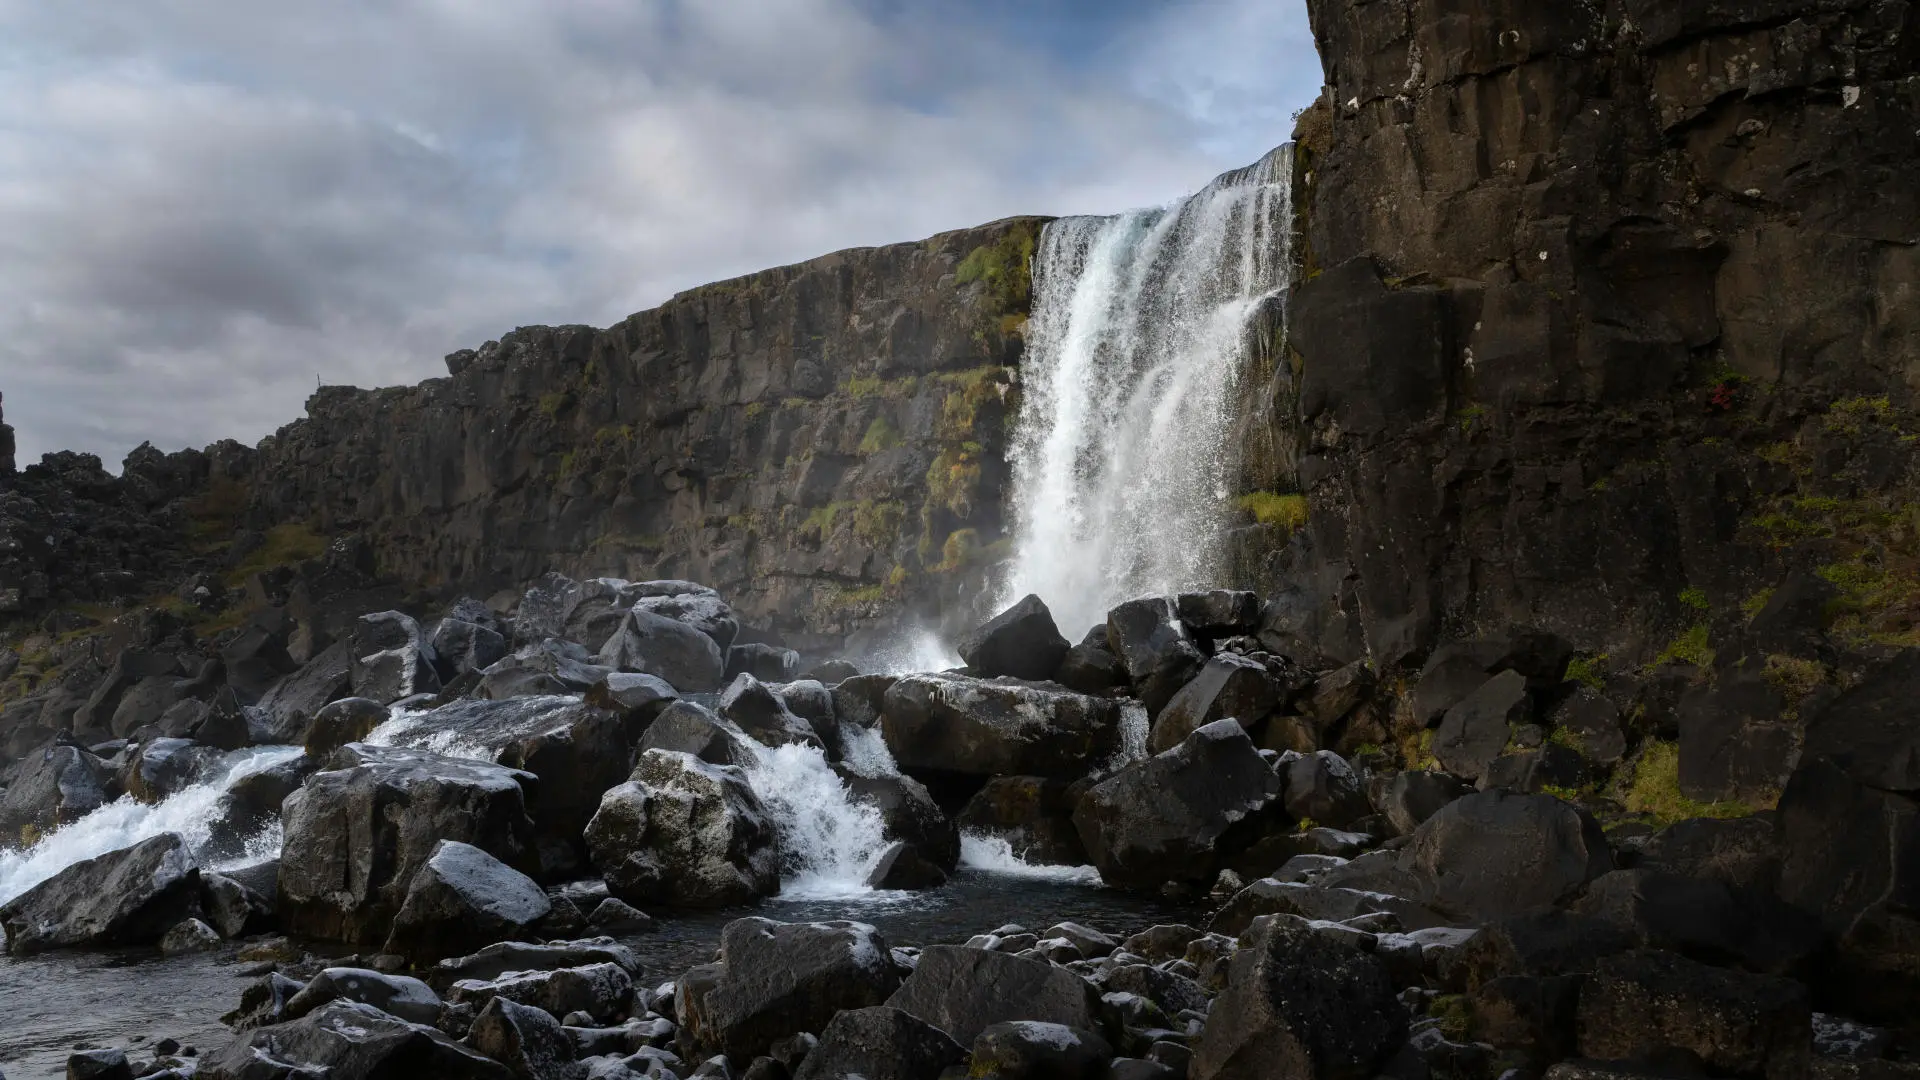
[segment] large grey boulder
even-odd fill
[[[1097,988],[1073,972],[1041,960],[999,952],[955,946],[930,946],[922,952],[915,970],[885,1004],[922,1019],[957,1040],[969,1044],[991,1025],[1020,1018],[1086,1029],[1098,1027],[1103,1013]]]
[[[1916,702],[1920,702],[1920,648],[1906,648],[1870,670],[1858,684],[1841,693],[1807,724],[1803,754],[1805,760],[1829,760],[1860,784],[1881,790],[1911,794],[1920,792],[1920,723],[1916,723]]]
[[[1297,820],[1311,820],[1319,825],[1340,828],[1370,814],[1371,808],[1358,775],[1347,761],[1331,751],[1322,750],[1295,758],[1282,768],[1283,791],[1282,799],[1287,812]]]
[[[1208,660],[1195,678],[1178,691],[1153,722],[1147,749],[1157,754],[1173,747],[1198,727],[1222,719],[1234,719],[1250,729],[1282,703],[1282,688],[1261,663],[1235,654],[1223,653]]]
[[[508,655],[510,648],[505,637],[495,629],[472,622],[450,617],[437,623],[427,642],[441,681],[447,683],[466,674],[482,672]]]
[[[838,1011],[881,1005],[901,985],[886,942],[871,925],[853,922],[788,924],[762,918],[748,918],[729,923],[722,934],[719,964],[702,978],[684,981],[677,1000],[680,1053],[687,1060],[701,1060],[721,1052],[737,1062],[764,1055],[775,1041],[799,1031],[815,1032],[823,1029]]]
[[[750,674],[743,673],[734,677],[723,692],[718,702],[719,715],[732,722],[761,744],[771,746],[796,743],[825,748],[824,744],[810,724],[789,709],[784,698]]]
[[[1121,660],[1136,692],[1151,714],[1158,715],[1200,668],[1205,657],[1181,624],[1172,599],[1150,598],[1126,602],[1108,611],[1107,638],[1111,651]]]
[[[836,766],[836,771],[854,798],[877,808],[881,813],[887,839],[907,843],[945,873],[951,873],[958,863],[960,852],[959,831],[922,783],[905,775],[867,776]]]
[[[1579,1049],[1582,1056],[1600,1060],[1693,1060],[1716,1075],[1763,1077],[1774,1080],[1808,1076],[1812,1062],[1812,1015],[1807,988],[1789,979],[1731,971],[1700,964],[1672,954],[1643,949],[1604,959],[1580,989],[1578,1011]]]
[[[748,767],[758,760],[752,741],[737,724],[715,715],[704,706],[692,701],[678,700],[667,706],[647,728],[637,747],[639,753],[658,750],[690,754],[709,764]]]
[[[632,610],[625,614],[617,629],[598,653],[598,663],[618,670],[656,675],[683,693],[705,692],[721,689],[725,672],[725,657],[712,638],[685,623],[643,610]]]
[[[607,936],[571,941],[553,941],[542,944],[503,942],[488,946],[471,955],[441,961],[434,969],[434,978],[442,984],[463,980],[497,980],[511,972],[544,971],[584,967],[607,963],[622,968],[629,976],[638,977],[641,971],[639,960],[631,950]]]
[[[954,674],[921,674],[898,679],[885,693],[881,726],[886,745],[900,767],[989,776],[1010,774],[1077,777],[1114,757],[1121,748],[1122,706],[1116,701],[1079,694],[1052,684],[980,679]]]
[[[1448,709],[1433,739],[1431,751],[1448,773],[1477,780],[1508,743],[1513,728],[1526,722],[1530,715],[1526,678],[1517,671],[1506,671],[1487,680],[1459,703]]]
[[[321,1077],[433,1077],[437,1080],[515,1080],[515,1074],[504,1065],[426,1025],[412,1023],[360,1002],[335,1000],[298,1019],[246,1032],[217,1053],[208,1054],[195,1075],[206,1080],[304,1080]]]
[[[841,1011],[820,1032],[818,1044],[808,1053],[795,1076],[795,1080],[841,1080],[856,1076],[872,1080],[921,1080],[942,1075],[944,1070],[966,1060],[968,1050],[938,1027],[897,1008],[882,1006]]]
[[[778,891],[779,877],[774,828],[739,768],[709,764],[689,754],[660,750],[643,751],[629,781],[606,792],[584,835],[592,860],[614,896],[639,907],[655,904],[688,907],[718,907],[744,903]]]
[[[483,670],[475,696],[492,699],[563,694],[584,692],[615,672],[614,668],[598,663],[593,654],[576,643],[549,638],[527,644]]]
[[[586,591],[580,583],[561,574],[550,572],[539,579],[526,590],[514,614],[513,635],[517,642],[527,644],[566,637],[569,619],[584,597]]]
[[[144,803],[157,803],[205,778],[225,758],[223,751],[185,739],[157,738],[141,744],[125,771],[123,784],[128,794]]]
[[[267,693],[248,716],[254,742],[264,744],[303,744],[313,717],[326,705],[340,698],[351,696],[353,645],[350,641],[338,641],[329,646]]]
[[[0,907],[0,928],[5,929],[7,953],[20,956],[66,947],[147,944],[158,940],[172,926],[199,913],[199,871],[181,836],[168,833],[110,853],[73,864]]]
[[[323,707],[313,718],[304,743],[306,754],[315,760],[325,760],[335,751],[351,743],[362,741],[391,718],[392,712],[388,705],[366,698],[351,697],[337,700]]]
[[[640,596],[633,599],[631,605],[634,609],[647,611],[685,624],[709,636],[722,652],[730,648],[738,634],[740,624],[729,606],[710,590],[705,592],[687,593],[665,596]]]
[[[383,950],[420,963],[461,955],[502,940],[528,937],[532,929],[553,907],[545,892],[530,878],[471,844],[441,839],[414,874]]]
[[[441,683],[432,651],[418,623],[409,616],[396,610],[363,615],[355,626],[353,639],[354,657],[350,670],[351,683],[354,695],[388,703],[418,694],[439,691]]]
[[[1233,826],[1266,808],[1279,792],[1280,781],[1237,721],[1221,720],[1197,729],[1175,748],[1129,766],[1084,792],[1072,818],[1087,852],[1107,884],[1155,889],[1169,881],[1210,883],[1223,855],[1219,845]]]
[[[985,677],[1006,676],[1025,680],[1042,681],[1054,678],[1071,645],[1060,633],[1049,610],[1037,595],[1028,595],[967,635],[959,644],[958,651],[972,673]]]
[[[1465,795],[1470,789],[1456,778],[1444,773],[1416,770],[1405,770],[1394,775],[1386,784],[1382,793],[1380,809],[1398,835],[1410,834],[1421,824],[1451,802]]]
[[[346,1001],[364,1003],[406,1021],[423,1024],[435,1024],[439,1019],[445,1003],[427,984],[416,978],[351,967],[325,968],[286,1002],[278,1018],[282,1020],[297,1019],[333,1001]]]
[[[56,742],[30,754],[17,766],[11,783],[0,796],[0,846],[29,843],[50,831],[79,819],[110,801],[114,775],[100,759],[81,747]]]
[[[480,1009],[496,997],[504,997],[517,1003],[538,1008],[557,1018],[577,1012],[587,1013],[598,1023],[614,1023],[632,1007],[634,992],[633,974],[619,964],[605,961],[569,967],[507,971],[490,980],[460,979],[451,986],[450,1001]]]
[[[531,774],[502,766],[415,750],[351,744],[336,753],[327,770],[315,774],[283,804],[284,840],[279,876],[281,919],[286,931],[376,947],[385,941],[415,875],[443,839],[469,843],[521,871],[539,870],[534,824],[526,813],[528,790],[538,782]]]
[[[1421,880],[1425,894],[1416,898],[1447,915],[1478,922],[1548,909],[1568,902],[1589,882],[1613,869],[1612,854],[1598,823],[1585,811],[1549,796],[1491,791],[1474,793],[1449,803],[1416,829],[1398,861],[1401,870]]]
[[[1008,1021],[989,1026],[973,1041],[970,1072],[1010,1080],[1104,1080],[1115,1051],[1099,1032],[1057,1024],[1028,1021]]]
[[[1240,938],[1240,947],[1229,963],[1226,986],[1214,1002],[1194,1054],[1191,1073],[1195,1080],[1265,1080],[1271,1076],[1320,1080],[1368,1080],[1406,1037],[1408,1019],[1385,965],[1365,952],[1333,941],[1299,921],[1283,916],[1260,917]]]

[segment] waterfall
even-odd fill
[[[887,847],[883,817],[875,806],[855,800],[820,748],[799,744],[766,747],[753,745],[757,763],[747,769],[747,782],[763,803],[778,832],[784,870],[780,899],[797,900],[845,898],[874,893],[865,882]]]
[[[222,801],[228,789],[240,779],[300,756],[301,748],[278,746],[236,751],[227,755],[208,778],[175,793],[156,804],[146,804],[126,795],[53,832],[27,849],[0,851],[0,904],[12,899],[68,867],[166,833],[179,833],[196,857],[204,858],[223,820]],[[242,855],[212,863],[210,869],[240,865],[277,856],[282,841],[277,817],[260,835],[247,840]]]
[[[1034,262],[1034,302],[1022,375],[1023,401],[1012,448],[1015,544],[1002,595],[1006,603],[1035,592],[1047,602],[1064,632],[1076,637],[1119,601],[1219,585],[1232,459],[1227,443],[1237,384],[1251,354],[1254,318],[1284,293],[1290,273],[1291,151],[1283,146],[1251,167],[1221,176],[1200,192],[1173,205],[1111,216],[1063,218],[1045,226]]]

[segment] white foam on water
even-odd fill
[[[802,744],[789,744],[771,748],[754,745],[757,762],[746,770],[747,781],[769,813],[778,834],[783,867],[781,900],[806,900],[866,898],[882,895],[865,883],[887,847],[883,818],[875,806],[856,800],[819,748]]]
[[[866,664],[874,673],[900,675],[935,672],[963,666],[964,662],[955,648],[931,629],[919,628],[898,636],[866,657]]]
[[[1045,225],[1033,264],[1034,302],[1021,369],[1023,401],[1010,451],[1014,552],[1001,587],[1001,608],[1033,592],[1048,604],[1063,632],[1075,637],[1121,601],[1218,585],[1230,508],[1230,478],[1236,449],[1229,438],[1239,381],[1261,343],[1260,316],[1276,310],[1290,279],[1291,152],[1283,147],[1249,168],[1224,175],[1193,196],[1165,207],[1110,216],[1064,218]]]
[[[433,710],[401,710],[393,710],[388,720],[369,732],[362,742],[370,746],[411,748],[439,754],[449,757],[494,762],[495,751],[464,739],[461,732],[450,730],[432,732],[423,738],[411,737]]]
[[[840,726],[842,765],[864,777],[886,777],[899,775],[898,766],[877,727],[871,728],[845,723]]]
[[[1058,866],[1031,864],[1020,858],[1005,838],[962,832],[960,866],[990,873],[1019,878],[1069,884],[1097,886],[1103,884],[1097,869],[1091,866]]]
[[[178,833],[196,854],[205,848],[218,818],[222,796],[236,780],[293,759],[303,752],[300,747],[274,746],[231,751],[207,780],[177,792],[157,804],[146,804],[126,795],[53,832],[25,850],[0,852],[0,904],[13,899],[68,867],[167,833]],[[237,866],[278,855],[282,841],[278,819],[248,841],[244,853],[216,862],[210,869]]]

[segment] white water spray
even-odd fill
[[[210,777],[151,805],[126,795],[53,832],[25,850],[0,852],[0,904],[13,899],[73,864],[126,848],[164,833],[179,833],[196,857],[207,848],[220,815],[222,797],[237,780],[300,756],[301,747],[274,746],[231,752]],[[210,869],[241,865],[277,856],[282,843],[278,818],[246,843],[244,853],[211,865]]]
[[[1069,884],[1098,886],[1103,883],[1096,868],[1091,866],[1063,866],[1028,863],[1016,852],[1006,838],[972,833],[961,833],[961,866],[1009,877]]]
[[[866,882],[887,846],[883,819],[877,807],[854,799],[839,775],[834,772],[820,749],[800,743],[773,747],[753,747],[758,762],[747,770],[747,781],[767,809],[779,834],[784,871],[780,899],[794,900],[849,898],[875,894]]]
[[[1022,376],[1024,399],[1010,456],[1014,479],[1015,548],[1002,596],[1004,604],[1037,592],[1069,637],[1103,619],[1109,607],[1129,599],[1217,585],[1228,504],[1229,432],[1236,386],[1250,355],[1250,323],[1289,285],[1292,152],[1282,147],[1247,169],[1223,175],[1197,194],[1172,206],[1105,217],[1065,218],[1046,226],[1034,264],[1035,297]]]

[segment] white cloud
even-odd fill
[[[0,382],[26,461],[54,447],[96,450],[111,463],[143,438],[169,449],[231,435],[251,441],[296,416],[315,379],[378,386],[441,374],[440,355],[528,322],[611,322],[685,287],[854,245],[906,240],[1015,213],[1095,212],[1168,199],[1285,139],[1271,120],[1306,102],[1274,65],[1313,65],[1298,6],[1203,0],[1117,21],[1090,56],[1063,57],[1025,43],[1018,24],[965,20],[958,5],[898,5],[881,15],[864,0],[763,0],[757,3],[469,0],[253,4],[238,0],[150,0],[141,4],[1,2],[0,93]]]

